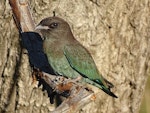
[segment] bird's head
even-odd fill
[[[60,35],[64,35],[68,32],[70,32],[70,28],[68,23],[64,20],[58,17],[50,17],[46,18],[42,20],[41,21],[36,27],[35,30],[37,30],[41,32],[43,36],[44,35],[45,36],[46,35],[50,35],[54,37]]]

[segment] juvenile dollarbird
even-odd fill
[[[94,61],[92,57],[86,48],[81,45],[74,37],[71,31],[70,27],[68,23],[62,19],[58,17],[49,17],[44,19],[37,25],[36,30],[40,31],[40,32],[44,38],[43,47],[44,51],[46,54],[47,55],[50,66],[52,67],[55,73],[55,74],[65,76],[72,79],[82,76],[82,80],[95,86],[101,89],[106,93],[113,97],[117,98],[117,96],[112,92],[109,90],[114,86],[102,76],[98,70]]]

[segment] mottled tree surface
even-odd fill
[[[76,38],[78,40],[90,51],[97,65],[99,70],[105,78],[112,82],[116,86],[113,90],[119,98],[118,99],[114,99],[99,90],[99,95],[95,101],[90,103],[83,108],[79,113],[137,113],[139,110],[144,90],[148,75],[150,75],[150,18],[150,4],[149,0],[144,0],[140,1],[136,0],[132,1],[110,0],[84,0],[80,1],[74,0],[34,0],[30,1],[31,6],[31,10],[36,23],[37,23],[43,18],[53,15],[52,11],[55,11],[57,16],[65,19],[69,23]],[[50,104],[47,92],[41,90],[43,86],[37,87],[37,84],[32,85],[31,69],[28,60],[28,56],[24,50],[22,54],[19,38],[19,34],[14,23],[10,6],[7,0],[1,0],[0,3],[0,69],[0,112],[17,113],[47,113],[55,109],[55,104]]]

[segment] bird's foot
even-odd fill
[[[70,79],[71,78],[67,79],[66,83],[67,82],[71,82],[76,84],[78,82],[83,78],[80,76],[76,77],[78,78]]]
[[[55,90],[59,90],[61,92],[68,92],[70,96],[70,92],[71,94],[72,92],[76,94],[79,90],[81,87],[80,85],[79,87],[79,83],[76,83],[81,80],[82,77],[78,77],[74,79],[67,78],[69,79],[67,79],[62,81],[62,83],[58,84],[56,88],[55,87],[54,92]],[[78,86],[78,87],[77,88],[77,86]]]

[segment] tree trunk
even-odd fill
[[[36,23],[37,23],[42,19],[49,16],[53,16],[53,11],[55,11],[56,15],[66,20],[70,25],[74,35],[79,42],[80,42],[89,50],[93,57],[99,70],[103,75],[106,78],[114,84],[113,92],[120,98],[115,99],[107,95],[100,90],[98,95],[95,101],[88,104],[79,111],[81,113],[135,113],[139,112],[140,105],[148,75],[150,75],[150,5],[149,0],[141,0],[143,1],[136,0],[132,1],[124,0],[126,1],[116,0],[84,0],[80,1],[74,0],[66,0],[62,1],[58,0],[33,0],[28,2],[30,2],[31,10]],[[13,19],[11,9],[8,1],[2,0],[0,2],[0,47],[0,113],[47,113],[55,109],[55,104],[51,104],[47,92],[42,91],[42,86],[38,87],[37,84],[32,84],[32,77],[31,75],[32,71],[29,65],[28,56],[25,51],[22,51],[19,39],[19,35]]]

